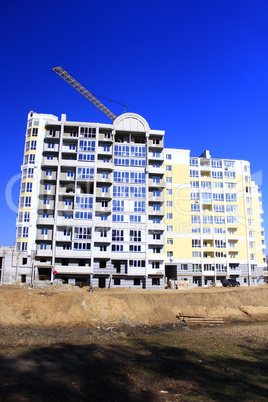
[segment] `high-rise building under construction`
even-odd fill
[[[198,286],[220,283],[226,277],[234,278],[242,285],[257,284],[265,265],[262,205],[258,186],[251,180],[250,165],[247,161],[212,158],[207,150],[199,157],[190,157],[190,150],[164,149],[164,130],[151,130],[145,118],[133,113],[125,113],[116,118],[112,124],[67,121],[64,114],[59,121],[56,116],[31,112],[28,116],[21,181],[19,205],[16,229],[16,251],[19,257],[16,278],[28,282],[34,279],[52,279],[53,275],[69,284],[86,284],[90,280],[94,286],[105,287],[110,286],[156,288],[164,288],[166,282],[172,280]]]

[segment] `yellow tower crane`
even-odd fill
[[[64,70],[60,67],[57,67],[53,68],[54,73],[55,72],[69,84],[94,105],[113,121],[115,120],[117,116],[115,115],[105,106],[91,93],[78,82],[70,75]]]

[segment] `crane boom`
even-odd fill
[[[105,106],[91,93],[78,82],[70,75],[64,70],[60,67],[56,67],[52,69],[55,72],[69,84],[94,105],[113,121],[115,120],[117,116],[115,115]]]

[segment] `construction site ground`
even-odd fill
[[[0,400],[11,401],[62,401],[117,401],[230,400],[268,400],[268,365],[267,361],[268,331],[268,285],[251,288],[203,288],[155,291],[126,289],[96,289],[89,293],[86,288],[71,287],[67,285],[57,285],[42,289],[18,286],[1,286],[0,291],[1,308],[0,313],[0,386]],[[223,325],[203,325],[189,326],[177,319],[178,315],[186,316],[219,318],[227,323]]]

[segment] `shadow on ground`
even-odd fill
[[[204,362],[204,356],[185,348],[175,347],[161,347],[159,343],[146,340],[138,340],[131,343],[123,342],[119,343],[81,345],[67,345],[63,344],[50,347],[36,348],[28,348],[19,354],[9,356],[1,354],[0,360],[1,378],[1,400],[10,401],[30,400],[35,401],[91,401],[138,401],[179,400],[238,400],[242,401],[251,400],[267,400],[268,396],[267,379],[268,368],[267,357],[267,350],[263,349],[255,350],[253,346],[239,346],[242,351],[242,357],[238,358],[227,356],[212,355]]]

